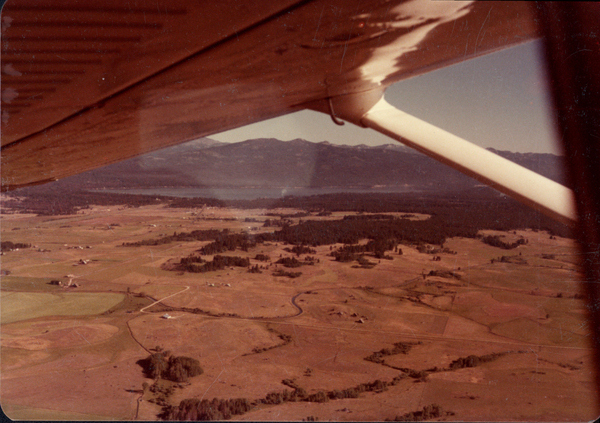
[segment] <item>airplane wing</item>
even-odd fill
[[[536,29],[527,3],[453,1],[349,0],[294,0],[242,2],[235,0],[217,2],[179,1],[63,0],[8,0],[2,12],[2,191],[59,179],[175,144],[310,107],[318,109],[331,98],[383,90],[396,81],[537,38]]]
[[[527,191],[530,181],[541,181],[528,174],[511,179],[488,172],[492,168],[506,169],[506,163],[491,159],[478,167],[464,157],[481,158],[480,152],[463,149],[462,141],[388,107],[381,96],[387,86],[400,80],[537,38],[536,20],[542,23],[553,80],[553,93],[572,176],[576,187],[579,212],[579,236],[586,262],[586,289],[594,336],[596,362],[600,362],[600,288],[600,224],[600,151],[598,141],[598,93],[600,85],[597,33],[600,11],[597,5],[573,3],[536,3],[541,12],[534,17],[529,2],[393,0],[300,0],[258,1],[123,0],[7,0],[1,15],[1,124],[1,174],[3,191],[58,179],[175,144],[307,108],[328,112],[340,124],[339,118],[377,129],[480,179],[565,222],[575,221],[570,192],[550,186],[551,195],[540,200]],[[453,145],[449,152],[440,146]]]

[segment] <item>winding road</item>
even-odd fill
[[[285,316],[280,318],[296,317],[301,315],[304,311],[301,306],[296,303],[296,298],[303,294],[305,294],[308,292],[300,292],[292,297],[291,300],[292,305],[298,309],[298,313],[294,315],[290,316]]]

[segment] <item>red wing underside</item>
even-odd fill
[[[45,1],[9,0],[2,11],[2,189],[6,190],[54,180],[179,143],[303,109],[307,104],[332,97],[384,88],[393,82],[536,38],[536,32],[527,3],[488,2],[368,1],[363,0],[252,2],[138,1],[135,6],[118,1]]]

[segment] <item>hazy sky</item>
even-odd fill
[[[520,152],[548,152],[556,154],[560,153],[550,115],[546,79],[541,63],[541,42],[535,41],[455,65],[398,83],[388,88],[385,95],[388,102],[402,110],[481,146]],[[327,141],[337,144],[355,145],[359,144],[376,145],[394,143],[391,139],[372,130],[360,128],[349,123],[341,127],[334,124],[328,115],[310,111],[303,111],[210,136],[210,138],[224,142],[237,142],[255,138],[275,138],[286,141],[298,138],[316,142]]]

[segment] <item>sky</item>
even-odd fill
[[[529,43],[467,61],[397,83],[389,87],[385,94],[386,100],[401,110],[448,131],[480,146],[516,152],[528,152],[560,154],[557,137],[552,123],[546,76],[542,65],[542,46],[540,40]],[[327,141],[336,144],[356,145],[363,144],[371,146],[394,143],[395,141],[370,129],[366,129],[347,123],[343,126],[334,125],[329,115],[311,111],[303,111],[210,136],[210,138],[223,142],[238,142],[256,138],[275,138],[285,141],[299,138],[315,142]]]

